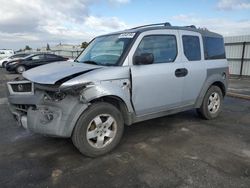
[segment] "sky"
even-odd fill
[[[79,44],[84,41],[89,41],[96,36],[115,31],[122,30],[145,24],[169,22],[173,25],[195,25],[222,34],[223,36],[250,35],[250,0],[177,0],[173,1],[165,0],[0,0],[0,49],[12,49],[16,50],[28,45],[33,48],[39,48],[47,45],[47,43],[52,46],[60,43],[65,44]]]

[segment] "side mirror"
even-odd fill
[[[151,53],[143,53],[138,56],[135,56],[134,59],[134,64],[137,65],[144,65],[153,64],[154,60],[154,55]]]

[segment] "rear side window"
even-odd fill
[[[58,58],[58,56],[51,54],[46,54],[45,56],[47,57],[45,58],[54,59]]]
[[[176,37],[173,35],[148,35],[150,36],[145,36],[140,43],[135,53],[136,56],[138,56],[144,53],[152,53],[154,57],[154,64],[159,63],[163,63],[174,62],[177,56],[177,46]]]
[[[36,55],[32,57],[32,60],[39,60],[44,59],[44,55]]]
[[[204,52],[205,58],[206,60],[215,59],[224,59],[225,57],[225,51],[223,38],[213,37],[203,37],[204,48]]]
[[[201,53],[199,37],[197,36],[183,35],[185,36],[182,36],[183,45],[184,51],[184,53],[186,57],[189,61],[196,61],[201,60]]]

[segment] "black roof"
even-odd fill
[[[202,36],[213,37],[218,37],[222,38],[223,36],[219,34],[212,32],[206,29],[201,28],[197,28],[193,25],[187,26],[171,26],[168,22],[166,23],[153,24],[145,25],[141,26],[129,29],[128,29],[121,31],[113,33],[111,34],[118,34],[127,32],[136,33],[141,33],[146,31],[155,30],[178,30],[191,31],[200,33]]]

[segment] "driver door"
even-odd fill
[[[131,50],[130,58],[130,62],[134,62],[134,57],[143,53],[152,53],[154,57],[153,63],[148,65],[131,65],[132,87],[132,100],[135,110],[137,116],[143,116],[165,111],[178,107],[182,106],[182,100],[183,86],[184,80],[186,75],[180,73],[184,70],[184,66],[181,60],[181,55],[177,53],[180,51],[179,42],[179,37],[178,32],[173,30],[167,31],[162,31],[150,31],[142,33],[137,39],[134,46]]]

